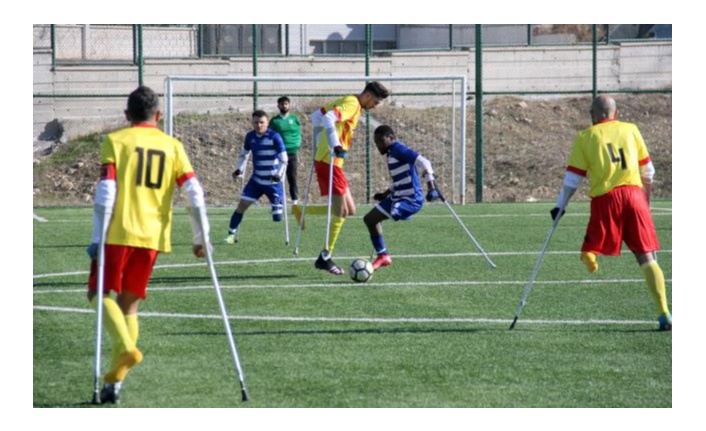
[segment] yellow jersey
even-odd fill
[[[175,187],[195,175],[191,164],[181,142],[169,136],[154,126],[136,125],[112,133],[107,136],[101,147],[102,179],[115,179],[117,188],[115,202],[106,242],[110,244],[153,249],[163,252],[171,252],[171,239],[172,203]]]
[[[588,178],[590,184],[589,197],[595,197],[603,195],[617,187],[631,185],[642,187],[642,182],[640,174],[640,166],[650,163],[650,157],[643,139],[639,130],[635,124],[611,120],[607,120],[595,124],[579,133],[575,138],[568,163],[567,170]]]
[[[342,148],[346,151],[349,151],[355,129],[357,125],[362,111],[360,103],[356,95],[349,95],[340,98],[325,107],[321,108],[321,114],[325,114],[331,111],[335,113],[337,120],[335,125]],[[322,133],[319,141],[317,145],[315,160],[330,163],[330,152],[327,133]],[[345,159],[336,157],[333,164],[342,168]]]

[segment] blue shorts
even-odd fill
[[[388,197],[377,204],[375,207],[384,214],[395,221],[404,220],[408,220],[412,218],[412,216],[420,211],[422,207],[422,203],[402,200],[393,201],[392,197]]]
[[[277,221],[283,215],[284,193],[283,183],[279,183],[268,185],[263,185],[258,183],[253,179],[251,178],[245,187],[241,195],[241,199],[249,201],[256,202],[262,195],[266,195],[270,202],[272,207],[272,212],[273,218]]]

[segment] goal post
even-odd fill
[[[467,162],[466,145],[467,91],[466,76],[269,76],[176,75],[165,78],[164,131],[184,143],[187,152],[202,165],[194,166],[207,190],[213,187],[229,187],[230,176],[247,132],[252,129],[250,117],[254,109],[262,109],[272,117],[278,114],[277,99],[281,96],[289,96],[292,106],[291,113],[299,117],[302,134],[302,145],[297,157],[300,194],[313,158],[312,129],[309,114],[343,95],[359,94],[368,81],[379,81],[391,91],[391,96],[377,107],[361,115],[344,169],[351,185],[351,191],[356,202],[371,203],[371,197],[375,192],[385,190],[391,183],[384,160],[377,151],[372,138],[374,129],[383,123],[391,126],[399,139],[431,161],[438,184],[455,203],[464,204],[466,200]],[[311,188],[309,202],[323,202],[315,187]],[[226,202],[211,202],[216,205],[232,203],[232,198]]]

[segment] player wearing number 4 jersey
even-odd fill
[[[101,177],[96,189],[94,203],[94,231],[91,244],[87,251],[92,260],[88,285],[88,300],[96,308],[98,276],[97,258],[104,220],[109,219],[105,250],[103,308],[104,324],[113,344],[112,368],[103,377],[105,385],[99,396],[102,403],[118,403],[121,385],[131,368],[141,362],[143,357],[137,346],[139,332],[137,314],[139,301],[145,299],[148,282],[159,252],[171,252],[172,201],[176,185],[187,192],[194,233],[193,252],[198,257],[204,257],[209,228],[205,213],[204,193],[181,142],[167,135],[156,127],[161,116],[158,106],[158,97],[150,88],[141,86],[129,95],[125,116],[132,126],[108,134],[101,148]],[[117,301],[109,295],[110,291],[117,293]]]
[[[602,94],[594,99],[590,110],[593,125],[576,136],[570,156],[562,188],[555,208],[551,210],[552,220],[562,216],[569,200],[586,176],[590,180],[591,213],[581,251],[581,260],[591,273],[598,270],[596,255],[620,256],[622,241],[633,252],[641,268],[657,310],[660,330],[672,330],[672,318],[667,303],[664,275],[656,259],[656,251],[660,248],[649,206],[650,189],[655,171],[642,136],[636,125],[617,120],[618,112],[614,98]]]

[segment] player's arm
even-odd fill
[[[643,186],[643,191],[647,200],[648,204],[649,204],[651,196],[651,190],[654,177],[655,173],[655,169],[653,164],[649,158],[645,161],[640,161],[640,174]]]
[[[414,161],[415,167],[423,172],[428,189],[426,197],[426,201],[432,201],[437,200],[441,198],[440,194],[436,187],[434,173],[432,166],[430,161],[421,155],[418,155]]]
[[[549,212],[553,220],[564,215],[569,201],[580,185],[585,176],[576,172],[569,167],[566,171],[562,186],[557,199],[555,207]]]
[[[336,109],[334,109],[327,112],[320,117],[321,124],[326,134],[330,151],[337,157],[346,158],[347,153],[343,148],[340,142],[337,130],[335,126],[339,119]]]
[[[190,218],[192,226],[193,238],[192,242],[194,255],[201,257],[205,257],[205,245],[210,243],[209,239],[210,225],[206,213],[206,208],[203,188],[195,175],[191,172],[178,180],[177,183],[187,194],[189,203],[187,207],[187,212]]]
[[[112,214],[117,192],[116,175],[115,165],[112,163],[106,163],[101,166],[101,179],[97,185],[94,197],[93,228],[91,243],[87,249],[88,256],[93,259],[97,257],[98,247],[100,243],[101,237],[106,235],[108,231],[103,231],[104,227],[107,227]]]
[[[278,183],[282,180],[281,179],[285,174],[288,162],[288,156],[286,151],[281,151],[276,157],[279,161],[279,167],[271,179],[273,182]]]
[[[231,176],[235,179],[242,177],[251,151],[244,146],[240,153],[239,157],[236,163],[236,169]]]

